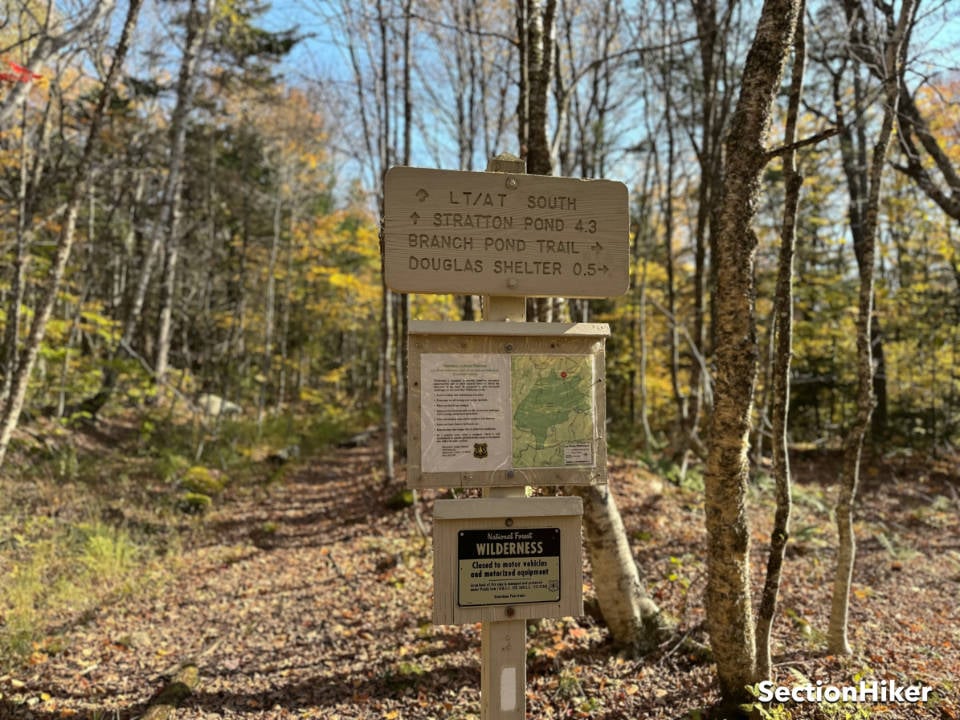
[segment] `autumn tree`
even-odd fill
[[[705,479],[708,580],[706,592],[707,624],[715,657],[723,704],[734,706],[749,699],[747,688],[757,681],[756,647],[752,611],[749,558],[750,532],[744,505],[749,471],[747,449],[758,362],[754,267],[757,237],[751,225],[755,216],[760,179],[770,155],[765,144],[774,101],[794,35],[800,5],[799,0],[765,0],[744,68],[740,92],[732,119],[718,215],[715,263],[717,282],[714,310],[716,382],[715,406],[710,425],[710,443]]]
[[[63,222],[57,236],[55,253],[37,304],[12,380],[9,394],[5,399],[0,417],[0,467],[5,457],[13,431],[19,420],[27,390],[28,381],[33,370],[73,247],[80,205],[87,191],[93,159],[98,147],[102,125],[114,90],[114,84],[124,64],[140,8],[140,0],[131,0],[111,63],[104,79],[90,117],[90,123],[82,154],[73,169]]]
[[[875,296],[874,283],[880,199],[883,176],[896,118],[900,87],[901,70],[916,9],[915,0],[904,0],[901,5],[899,17],[895,17],[892,5],[881,7],[880,23],[886,35],[883,52],[873,58],[882,77],[882,114],[881,125],[869,157],[869,169],[865,179],[863,215],[854,234],[854,246],[857,259],[859,284],[856,345],[858,386],[856,417],[845,438],[839,497],[836,511],[838,534],[838,565],[834,583],[828,637],[828,648],[831,653],[847,654],[851,652],[847,637],[849,598],[855,554],[855,539],[853,529],[853,508],[858,487],[862,447],[876,402],[874,377],[875,373],[873,321]],[[857,0],[848,0],[845,6],[846,15],[854,42],[868,20],[866,8]]]
[[[0,130],[7,124],[18,106],[26,101],[31,84],[42,77],[38,70],[57,56],[95,31],[113,11],[115,4],[114,0],[94,0],[68,14],[58,12],[51,3],[44,7],[35,5],[27,0],[11,3],[5,8],[9,13],[0,36],[0,55],[5,57],[14,50],[19,51],[15,82],[6,87],[6,91],[0,101]],[[18,35],[13,35],[7,23],[18,29]],[[10,71],[9,65],[4,71]]]
[[[912,179],[917,185],[948,217],[960,223],[960,175],[955,154],[951,155],[951,148],[956,149],[958,128],[945,120],[951,116],[949,108],[956,100],[956,81],[938,82],[947,78],[917,74],[920,82],[916,85],[909,80],[907,72],[908,66],[905,62],[900,70],[897,124],[897,139],[901,156],[894,164],[895,169]],[[948,24],[953,20],[947,13],[950,5],[945,2],[935,4],[934,9],[942,11],[941,21]],[[877,48],[871,48],[869,52],[876,53]],[[909,27],[908,32],[911,36],[914,30]],[[941,125],[939,133],[936,124]]]

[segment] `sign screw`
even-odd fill
[[[511,518],[506,518],[505,521],[505,526],[508,527],[512,527],[514,523],[513,519]]]
[[[515,190],[518,186],[518,182],[517,178],[511,176],[506,179],[506,187],[511,190]]]
[[[516,611],[515,610],[512,606],[508,606],[510,607],[505,608],[505,613],[508,618],[510,618],[514,617]]]

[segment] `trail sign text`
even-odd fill
[[[561,593],[560,528],[506,529],[498,528],[483,530],[460,530],[458,536],[458,559],[459,569],[457,603],[459,607],[506,603],[559,602]]]
[[[629,283],[628,191],[620,182],[504,173],[451,171],[394,166],[385,176],[384,269],[387,285],[398,292],[450,293],[516,296],[610,297],[626,293]]]

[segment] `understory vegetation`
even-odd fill
[[[127,596],[163,591],[178,568],[183,547],[206,542],[205,516],[233,498],[262,490],[282,481],[290,466],[302,457],[313,457],[364,424],[369,418],[332,408],[327,412],[309,407],[257,423],[243,417],[216,417],[182,405],[171,393],[165,403],[125,408],[96,423],[87,418],[37,421],[20,433],[0,486],[0,579],[0,672],[51,652],[51,629],[61,620],[82,618],[101,607],[123,601]]]

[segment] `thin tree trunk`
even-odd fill
[[[286,401],[289,354],[289,348],[291,297],[291,279],[293,275],[293,250],[296,234],[296,212],[291,212],[289,222],[289,236],[284,250],[286,271],[284,275],[282,301],[280,351],[281,356],[276,404],[275,408],[278,413]]]
[[[780,588],[782,567],[788,538],[792,496],[787,437],[793,321],[793,274],[798,206],[803,179],[797,167],[796,150],[791,148],[783,157],[786,189],[774,313],[773,395],[771,409],[773,432],[772,442],[773,472],[776,488],[776,507],[765,581],[758,609],[756,638],[758,675],[769,679],[772,668],[770,638]],[[803,77],[806,55],[804,24],[804,4],[802,0],[798,13],[791,86],[784,141],[788,147],[796,141],[797,119],[803,88]]]
[[[884,115],[880,131],[873,149],[868,180],[869,187],[860,248],[857,252],[860,283],[857,325],[857,359],[858,375],[857,416],[845,440],[839,496],[836,511],[838,534],[838,561],[834,581],[827,641],[829,653],[850,654],[848,635],[849,598],[855,554],[855,537],[853,527],[853,509],[859,482],[859,471],[863,442],[868,429],[875,402],[871,324],[873,311],[875,260],[881,184],[897,111],[900,70],[906,50],[906,37],[915,13],[915,0],[904,0],[896,26],[885,44],[883,78]]]
[[[9,397],[17,367],[19,338],[26,269],[29,257],[27,250],[28,245],[27,216],[28,197],[27,156],[27,129],[26,122],[27,112],[24,106],[21,120],[20,157],[20,175],[18,187],[16,240],[11,283],[3,346],[3,384],[0,390],[0,403],[5,403]]]
[[[669,315],[669,352],[670,360],[669,369],[674,401],[676,405],[676,418],[678,430],[674,439],[677,451],[673,453],[673,460],[678,463],[685,453],[687,442],[682,438],[686,415],[686,400],[680,385],[679,334],[676,317],[676,288],[674,252],[673,248],[675,215],[673,197],[674,188],[675,152],[675,141],[673,123],[670,64],[665,62],[663,79],[665,108],[664,115],[666,126],[667,159],[666,176],[663,189],[662,210],[664,218],[664,244],[666,275],[667,308]]]
[[[583,524],[588,556],[600,611],[615,644],[638,654],[644,654],[654,650],[670,627],[657,605],[647,594],[638,572],[619,510],[608,486],[573,487],[571,492],[583,499]]]
[[[53,104],[51,99],[45,105],[36,140],[36,149],[32,166],[28,165],[27,140],[28,136],[27,113],[25,106],[21,116],[20,175],[18,184],[16,237],[12,275],[3,345],[3,383],[0,389],[0,409],[9,397],[18,361],[18,352],[22,319],[22,305],[24,301],[26,271],[30,260],[29,249],[33,234],[29,227],[37,191],[45,166],[43,149],[47,141],[50,115]]]
[[[382,394],[384,433],[384,485],[392,484],[395,479],[395,448],[393,362],[393,353],[395,345],[395,329],[393,321],[393,294],[386,284],[385,275],[381,272],[382,301],[381,306],[381,336]],[[392,160],[390,149],[391,111],[389,79],[389,38],[387,17],[381,0],[377,0],[377,19],[380,35],[381,113],[382,122],[378,139],[379,145],[379,197],[380,215],[383,216],[383,178]]]
[[[176,275],[179,262],[179,244],[180,202],[182,182],[174,190],[173,201],[167,233],[167,241],[165,245],[164,263],[161,284],[161,302],[156,344],[156,356],[154,372],[155,381],[160,385],[165,384],[169,361],[172,327],[172,317],[176,291]]]
[[[748,440],[757,369],[758,347],[757,342],[754,269],[757,239],[751,225],[755,216],[760,177],[769,157],[763,144],[787,55],[793,40],[800,0],[765,0],[756,33],[745,63],[740,93],[727,142],[728,159],[719,211],[716,250],[717,284],[714,325],[716,329],[716,387],[705,479],[708,579],[706,594],[707,623],[717,667],[722,705],[730,709],[750,699],[747,688],[757,681],[756,654],[749,571],[750,532],[744,504],[748,474]]]
[[[161,289],[161,303],[159,325],[157,335],[157,352],[155,364],[155,376],[158,384],[164,384],[169,361],[173,307],[175,301],[176,277],[179,262],[180,228],[183,180],[181,169],[184,158],[186,142],[186,119],[192,105],[196,77],[201,55],[206,45],[209,29],[212,23],[215,0],[204,0],[206,5],[201,11],[197,7],[198,0],[191,0],[187,18],[186,45],[178,79],[175,119],[171,124],[171,154],[168,186],[171,192],[165,196],[165,220],[164,224],[166,254]]]
[[[606,487],[585,487],[572,490],[584,500],[584,530],[599,605],[615,643],[644,652],[654,648],[664,626],[658,608],[646,594],[637,571],[623,524],[613,496]],[[528,13],[539,13],[528,1],[520,15],[527,17],[527,27],[520,30],[530,58],[531,74],[548,73],[540,77],[543,93],[531,91],[527,106],[531,126],[527,156],[539,164],[527,169],[532,174],[549,174],[551,158],[546,131],[546,90],[549,86],[549,54],[543,46],[552,47],[555,2],[548,1],[541,17],[531,18]],[[538,310],[551,311],[552,303],[544,302],[537,305]],[[532,126],[542,122],[544,132],[536,132]],[[543,54],[544,58],[537,58],[538,52]],[[548,319],[545,311],[541,320]],[[525,6],[523,0],[517,6]]]
[[[133,299],[125,324],[120,346],[132,344],[133,338],[139,327],[153,269],[166,231],[169,244],[176,235],[173,218],[179,213],[179,195],[181,184],[181,175],[186,139],[187,119],[192,101],[192,88],[201,49],[205,42],[206,30],[201,33],[196,16],[196,0],[191,0],[184,51],[178,78],[177,98],[171,118],[169,135],[170,139],[170,152],[168,170],[164,186],[162,200],[163,216],[152,232],[150,241],[142,261],[141,269]],[[162,370],[166,371],[166,359],[164,355]],[[160,369],[159,358],[154,369]],[[207,13],[207,25],[212,14]],[[207,0],[211,7],[213,0]]]
[[[258,395],[257,422],[258,437],[262,432],[262,425],[266,403],[268,389],[272,380],[272,362],[275,328],[276,274],[276,268],[280,244],[282,213],[282,201],[278,187],[274,201],[274,206],[271,243],[268,261],[264,307],[264,345],[261,361],[261,383]]]
[[[113,91],[113,84],[124,62],[133,30],[141,4],[141,0],[130,0],[126,17],[114,57],[90,120],[89,131],[82,155],[74,171],[67,206],[66,217],[61,227],[53,260],[38,306],[35,311],[28,338],[21,354],[8,397],[0,421],[0,469],[2,467],[13,431],[19,420],[26,394],[29,377],[33,370],[51,313],[56,300],[73,245],[79,208],[90,180],[93,158],[98,145],[99,135],[106,109]]]
[[[408,409],[408,392],[406,384],[408,360],[406,339],[410,318],[409,296],[404,293],[398,296],[397,330],[395,339],[397,361],[396,365],[398,421],[397,426],[398,450],[402,458],[406,458],[407,453],[406,420]],[[406,0],[403,9],[403,64],[402,75],[403,139],[402,164],[410,166],[412,147],[413,104],[411,90],[411,31],[413,8],[413,0]],[[475,121],[471,113],[471,124]]]

